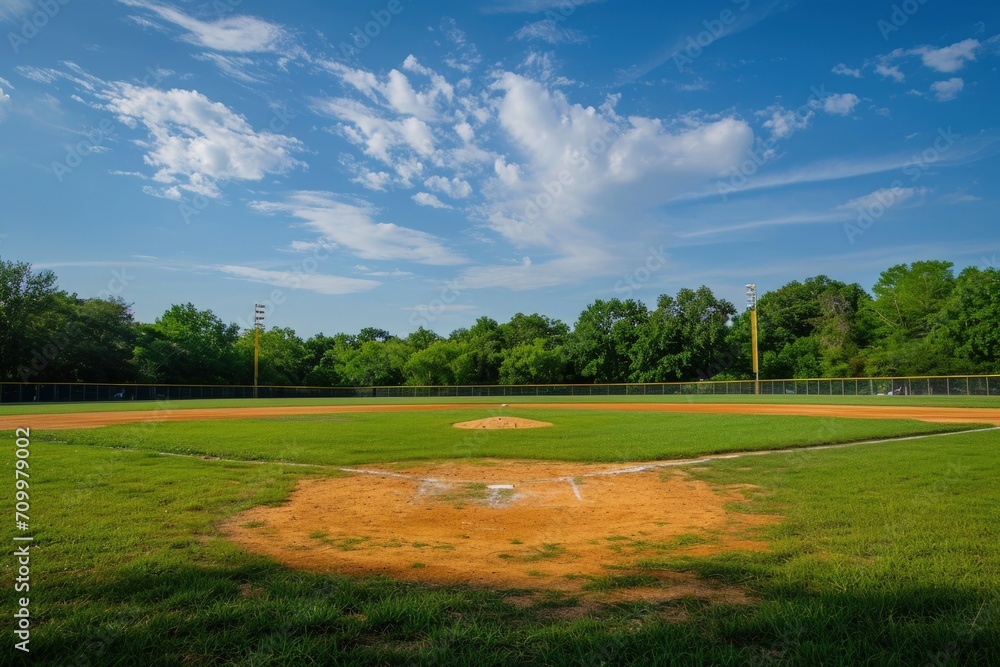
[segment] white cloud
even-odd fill
[[[579,6],[601,2],[605,0],[573,0],[569,2],[565,0],[502,0],[484,10],[489,13],[539,13],[548,10],[561,10],[565,8],[574,9]]]
[[[228,180],[259,181],[268,174],[283,173],[302,163],[291,156],[303,147],[298,140],[284,135],[267,132],[256,132],[245,119],[220,103],[214,102],[196,91],[174,89],[165,91],[117,82],[106,96],[106,108],[116,114],[120,121],[131,127],[144,126],[149,133],[149,140],[136,143],[146,150],[145,163],[157,169],[153,179],[164,185],[197,193],[209,197],[219,197],[218,182]]]
[[[433,191],[442,193],[454,199],[463,199],[469,197],[473,191],[471,186],[468,182],[456,177],[450,181],[446,178],[439,176],[432,176],[424,181],[425,186]]]
[[[898,82],[904,82],[905,77],[901,70],[897,66],[889,64],[885,62],[880,62],[875,67],[875,71],[885,78],[890,78]]]
[[[378,281],[312,273],[263,270],[250,267],[230,265],[217,265],[209,268],[243,280],[286,288],[301,289],[327,295],[342,295],[367,291],[382,285]]]
[[[460,272],[457,283],[463,289],[503,288],[518,291],[524,291],[582,282],[598,276],[615,274],[621,260],[601,248],[590,245],[571,245],[563,248],[563,256],[543,262],[533,262],[529,256],[500,265],[471,267]]]
[[[832,69],[833,73],[840,75],[849,76],[855,78],[862,78],[862,73],[860,69],[854,69],[847,67],[844,63],[840,63]]]
[[[26,13],[34,7],[32,0],[0,0],[0,20],[5,20],[13,22],[18,20],[23,17]]]
[[[313,106],[314,110],[321,114],[343,121],[339,128],[341,134],[348,140],[362,148],[366,154],[388,165],[397,167],[399,161],[397,152],[401,149],[408,149],[422,156],[429,156],[434,150],[433,133],[428,125],[415,117],[410,117],[403,120],[391,120],[383,118],[378,111],[358,102],[345,98],[318,100]]]
[[[439,209],[452,209],[452,207],[444,203],[436,196],[432,194],[424,192],[420,192],[412,196],[412,200],[419,205]]]
[[[924,65],[939,72],[946,73],[956,72],[963,68],[965,63],[976,60],[976,52],[981,43],[975,39],[967,39],[960,42],[938,49],[928,46],[922,46],[911,49],[908,53],[921,56]]]
[[[882,188],[871,193],[851,200],[836,208],[844,210],[868,211],[879,208],[886,209],[911,199],[916,196],[922,196],[926,194],[926,188],[906,188],[897,186],[892,188]]]
[[[403,261],[432,265],[453,265],[463,263],[464,259],[445,247],[439,239],[428,233],[390,223],[378,223],[374,221],[375,209],[368,203],[351,203],[339,200],[333,193],[302,191],[295,193],[285,202],[254,202],[251,207],[263,213],[283,213],[305,222],[304,226],[317,234],[321,241],[345,248],[359,258],[370,260]]]
[[[324,61],[320,63],[325,69],[362,93],[371,100],[385,103],[387,107],[399,115],[412,116],[427,122],[436,120],[439,116],[439,107],[451,102],[454,98],[454,88],[445,78],[436,72],[420,64],[414,56],[410,55],[404,60],[403,69],[419,76],[429,79],[429,84],[418,90],[414,88],[406,74],[396,69],[392,69],[385,78],[381,79],[372,73],[350,67],[334,61]]]
[[[517,164],[507,164],[503,157],[500,157],[495,160],[494,167],[495,173],[503,185],[513,188],[519,184],[520,180],[520,170]]]
[[[959,192],[949,193],[941,198],[942,202],[950,204],[958,204],[973,203],[982,201],[982,197],[969,194],[963,191],[957,191]]]
[[[899,83],[903,82],[905,80],[905,76],[899,68],[898,66],[892,66],[884,64],[880,64],[876,66],[876,72],[886,78],[890,78]]]
[[[367,189],[378,191],[386,191],[391,181],[391,175],[384,171],[377,172],[365,170],[351,181],[361,185]]]
[[[964,82],[962,78],[954,77],[948,80],[935,82],[930,87],[939,102],[953,101],[964,88]]]
[[[802,115],[795,110],[790,110],[777,106],[767,110],[772,112],[770,119],[764,122],[763,126],[769,130],[773,138],[778,140],[786,138],[798,131],[807,129],[815,115],[813,111],[808,111]]]
[[[448,66],[464,73],[469,73],[474,68],[479,65],[482,59],[475,45],[469,41],[466,35],[458,26],[454,19],[447,17],[441,20],[440,29],[442,33],[455,50],[443,57],[443,62]]]
[[[254,84],[266,82],[270,77],[259,71],[253,71],[258,64],[252,58],[245,56],[228,56],[216,53],[203,53],[193,56],[196,60],[213,63],[223,74],[241,82],[249,84]]]
[[[10,96],[5,93],[3,88],[0,88],[0,121],[4,120],[6,115],[7,108],[10,103]]]
[[[278,25],[251,16],[235,16],[222,18],[211,22],[199,20],[170,5],[143,0],[117,0],[122,4],[145,9],[155,14],[161,18],[186,30],[185,40],[213,50],[233,52],[259,52],[286,53],[289,49],[290,38],[285,29]]]
[[[860,101],[859,97],[851,93],[837,94],[831,95],[823,100],[823,109],[827,114],[849,115]]]
[[[730,117],[706,122],[692,117],[670,125],[659,119],[637,116],[626,119],[615,114],[612,100],[598,109],[570,102],[564,93],[522,76],[506,72],[495,87],[502,95],[498,105],[498,120],[518,159],[516,165],[504,155],[493,164],[496,175],[483,188],[486,201],[482,216],[492,230],[518,248],[546,248],[547,260],[529,265],[485,267],[470,271],[482,285],[495,278],[503,286],[566,284],[580,279],[581,273],[569,269],[586,265],[582,258],[595,258],[590,248],[608,248],[616,221],[644,214],[646,210],[693,186],[729,173],[744,158],[753,141],[753,134],[747,123]],[[595,263],[593,271],[600,271],[603,265]]]
[[[566,43],[573,44],[583,44],[588,41],[586,35],[578,30],[561,26],[554,19],[544,19],[524,26],[513,35],[515,39],[527,41],[532,40],[539,40],[554,44]]]

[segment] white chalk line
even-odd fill
[[[711,463],[715,461],[776,454],[789,454],[855,447],[865,445],[877,445],[975,433],[1000,431],[1000,426],[970,430],[916,435],[891,438],[793,448],[739,452],[701,456],[697,458],[660,461],[611,470],[583,473],[570,477],[521,479],[520,483],[550,483],[569,482],[577,499],[584,500],[574,478],[598,477],[640,473],[670,467],[679,467]],[[478,484],[482,480],[455,480],[407,475],[384,470],[342,467],[323,464],[231,459],[203,455],[157,452],[161,456],[196,459],[204,461],[294,467],[307,467],[337,470],[341,472],[402,479],[429,484]],[[145,450],[117,447],[114,449],[137,452],[148,452]],[[575,462],[565,462],[567,466]]]
[[[573,477],[569,477],[565,478],[569,483],[577,500],[582,502],[583,500],[580,490]]]

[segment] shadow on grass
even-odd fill
[[[374,664],[477,665],[543,664],[552,665],[655,664],[854,664],[903,665],[990,664],[998,650],[997,600],[986,591],[901,586],[889,591],[847,591],[814,595],[805,584],[765,584],[761,602],[751,606],[688,605],[689,621],[673,622],[678,601],[660,604],[637,602],[592,609],[573,620],[553,620],[537,610],[505,603],[505,592],[404,583],[381,578],[356,579],[290,571],[252,557],[252,562],[205,566],[189,565],[162,572],[135,562],[100,582],[50,580],[40,624],[33,636],[31,660],[34,665],[229,665]],[[700,573],[732,582],[760,581],[756,572],[740,565],[705,561]]]

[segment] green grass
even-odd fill
[[[219,537],[218,524],[248,506],[281,503],[299,477],[331,474],[328,469],[167,457],[109,446],[175,447],[219,454],[310,462],[416,460],[433,421],[413,423],[406,421],[259,423],[254,421],[126,427],[36,435],[31,446],[33,665],[451,665],[752,664],[973,665],[994,663],[1000,647],[1000,465],[997,433],[977,433],[842,449],[783,453],[702,464],[693,474],[714,484],[751,483],[761,487],[743,511],[777,513],[784,519],[758,536],[771,545],[767,553],[735,552],[707,558],[662,558],[642,561],[643,574],[602,576],[586,585],[605,591],[651,584],[658,570],[683,570],[745,588],[760,601],[748,606],[710,605],[691,600],[658,604],[633,602],[583,609],[572,596],[535,594],[533,605],[507,603],[509,592],[295,572],[241,550]],[[762,443],[775,430],[786,444],[799,427],[801,441],[871,427],[858,420],[744,421],[725,415],[685,424],[653,415],[582,415],[573,432],[590,434],[589,449],[549,428],[542,458],[559,449],[565,459],[627,458],[647,451],[637,440],[656,434],[655,452],[703,434],[702,440],[724,435],[730,448]],[[462,457],[509,449],[524,457],[528,442],[492,437],[518,434],[507,430],[464,445],[462,439],[433,446],[435,457]],[[1,496],[0,511],[12,516],[13,492]],[[5,580],[13,581],[13,558],[2,559]],[[538,568],[558,544],[539,551]],[[12,454],[3,462],[12,478]],[[10,527],[0,537],[12,545]],[[892,427],[932,426],[902,422]]]
[[[553,427],[540,429],[466,430],[451,428],[451,423],[493,414],[487,411],[439,411],[408,413],[357,413],[349,418],[325,416],[120,425],[75,431],[52,431],[38,434],[41,439],[110,447],[126,447],[182,454],[192,454],[249,460],[338,465],[488,457],[586,461],[645,461],[739,451],[774,449],[969,429],[970,425],[933,423],[910,420],[878,420],[772,416],[669,413],[619,413],[611,411],[521,410],[516,415],[554,423]]]
[[[384,398],[352,398],[222,399],[209,399],[26,404],[0,404],[0,415],[63,414],[86,412],[172,410],[220,408],[237,408],[348,405],[409,405],[432,404],[484,405],[498,406],[501,402],[516,405],[536,403],[690,403],[694,404],[715,403],[729,403],[811,405],[816,404],[894,406],[1000,408],[1000,396],[890,396],[746,395],[705,394],[663,395],[615,395],[545,396],[508,396]]]

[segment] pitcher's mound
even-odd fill
[[[452,426],[456,428],[467,429],[512,429],[541,428],[554,426],[552,423],[516,417],[497,416],[478,420],[456,423]]]

